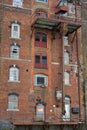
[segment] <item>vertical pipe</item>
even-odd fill
[[[64,115],[64,99],[65,97],[64,88],[65,90],[64,85],[64,32],[63,34],[64,23],[61,31],[62,31],[61,41],[62,49],[62,112]]]
[[[81,113],[80,104],[81,106],[80,101],[80,67],[79,54],[78,41],[78,33],[76,29],[76,48],[77,52],[76,50],[77,54],[77,65],[78,71],[77,69],[78,73],[78,96],[79,100],[78,98],[79,102],[78,100],[79,104],[79,119],[81,119]],[[77,0],[75,0],[75,16],[77,19]]]
[[[81,106],[80,101],[80,67],[79,54],[78,41],[78,32],[76,30],[76,48],[77,52],[76,50],[77,54],[77,61],[78,73],[78,96],[79,100],[78,98],[79,106],[79,119],[81,119],[81,113],[80,104]]]

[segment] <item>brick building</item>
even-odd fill
[[[82,6],[81,5],[82,9],[81,7],[82,13],[82,37],[83,51],[83,64],[84,78],[84,84],[83,85],[84,89],[84,93],[85,97],[84,95],[85,99],[84,97],[85,105],[85,112],[86,126],[87,128],[87,49],[86,51],[87,46],[86,41],[87,43],[87,36],[86,38],[87,28],[87,13],[86,12],[87,8],[87,4],[86,0],[84,0],[81,2]]]
[[[81,9],[79,2],[71,0],[60,0],[62,1],[54,0],[0,0],[0,120],[10,121],[15,125],[17,130],[35,130],[47,129],[69,130],[80,129],[81,124],[84,122],[84,116],[83,93],[82,82],[83,82],[82,62],[81,39],[81,17],[80,13]]]

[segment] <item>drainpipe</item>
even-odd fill
[[[79,54],[78,41],[78,31],[76,29],[76,48],[77,52],[76,50],[77,54],[77,66],[78,70],[77,68],[78,74],[78,94],[79,102],[78,100],[79,106],[79,121],[81,118],[81,111],[80,104],[81,106],[80,101],[80,67]],[[75,17],[78,18],[77,15],[77,0],[75,0]],[[77,21],[77,20],[76,19],[76,21]]]
[[[65,93],[64,80],[64,33],[63,32],[64,24],[63,24],[61,37],[61,41],[62,49],[61,48],[62,52],[62,114],[64,114],[64,108],[65,106],[64,101],[65,97]]]
[[[78,94],[79,102],[78,100],[79,104],[79,119],[81,119],[81,111],[80,104],[81,106],[80,101],[80,67],[79,54],[78,41],[78,32],[76,30],[76,48],[77,52],[76,50],[77,54],[77,63],[78,71],[77,69],[78,73]]]

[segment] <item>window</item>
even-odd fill
[[[65,71],[64,74],[64,79],[65,85],[69,85],[70,83],[70,73],[67,71]]]
[[[37,32],[35,34],[35,46],[39,47],[43,47],[46,48],[47,46],[47,35],[45,33]]]
[[[59,0],[59,6],[66,6],[67,4],[67,0]]]
[[[19,69],[16,65],[12,65],[10,68],[9,73],[9,80],[12,81],[18,81],[19,79]]]
[[[49,1],[47,0],[36,0],[36,2],[42,2],[47,3]]]
[[[65,114],[63,116],[63,121],[70,121],[70,97],[65,97]]]
[[[13,6],[16,7],[22,7],[22,4],[23,0],[13,0]]]
[[[19,54],[20,46],[17,44],[11,44],[10,49],[10,57],[14,59],[18,59],[19,58]]]
[[[64,36],[64,46],[68,46],[68,37],[66,36]]]
[[[70,52],[66,51],[64,53],[64,64],[69,64],[69,53]]]
[[[36,121],[44,121],[45,119],[45,108],[46,110],[45,106],[46,108],[46,103],[43,101],[37,101],[36,104],[36,108],[35,106],[36,110]]]
[[[11,32],[11,38],[15,38],[19,39],[20,37],[20,25],[17,23],[12,23]]]
[[[37,86],[44,86],[42,87],[48,86],[48,76],[41,74],[36,74],[34,77],[34,85]]]
[[[8,95],[8,109],[13,110],[19,109],[18,108],[18,94],[14,93],[12,93]]]
[[[44,116],[45,118],[44,113],[45,113],[44,110],[44,105],[42,104],[37,104],[36,107],[36,121],[44,121]]]
[[[35,67],[40,68],[47,68],[47,56],[44,54],[36,54],[35,57]]]

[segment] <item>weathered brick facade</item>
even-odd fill
[[[48,4],[40,2],[36,2],[33,0],[25,0],[22,4],[22,8],[14,7],[12,5],[12,1],[6,0],[0,0],[0,5],[2,13],[1,21],[0,26],[1,30],[0,47],[0,120],[8,120],[12,122],[17,127],[15,128],[19,130],[32,129],[42,129],[42,127],[45,129],[56,129],[56,127],[59,129],[76,129],[78,125],[84,121],[84,117],[83,94],[83,90],[82,85],[83,79],[82,75],[83,73],[81,68],[82,64],[81,38],[81,30],[80,23],[78,20],[75,23],[74,18],[70,17],[70,16],[64,19],[58,21],[60,15],[55,15],[55,11],[57,0],[53,1],[49,0]],[[40,27],[34,27],[39,23],[36,23],[34,14],[35,14],[36,9],[43,10],[48,14],[48,21],[45,22],[46,25],[41,24]],[[41,32],[47,34],[47,47],[39,47],[35,46],[35,32]],[[42,74],[48,76],[48,85],[44,87],[34,85],[34,74]],[[8,109],[8,97],[10,93],[14,93],[18,94],[18,110],[12,110]],[[35,54],[45,54],[47,57],[47,67],[43,68],[35,67]],[[19,80],[16,82],[11,82],[9,79],[9,70],[11,65],[17,65],[19,68]],[[20,22],[20,39],[15,39],[11,37],[11,31],[12,25],[11,25],[13,21]],[[44,104],[44,115],[45,121],[36,121],[36,108],[38,102]],[[16,43],[20,45],[19,59],[12,59],[10,56],[10,48],[12,43]],[[64,110],[65,102],[65,97],[68,97],[70,100],[70,119],[65,121],[63,119]],[[69,64],[64,65],[64,53],[66,50],[69,54]],[[70,79],[70,83],[66,85],[64,84],[65,82],[64,73],[65,71],[69,73]],[[80,28],[73,31],[73,33],[69,33],[69,25],[80,27]],[[68,46],[64,46],[64,42],[63,37],[68,35],[69,41]],[[56,91],[61,91],[63,97],[59,100],[57,100],[56,95]],[[78,111],[75,113],[72,112],[72,108],[78,108]],[[57,26],[54,25],[49,25],[57,23]],[[39,97],[41,101],[37,101],[38,100]],[[48,25],[48,27],[42,28]],[[48,29],[51,27],[52,26],[52,29]],[[79,10],[79,8],[81,7],[77,6]],[[54,23],[49,23],[52,21]]]
[[[86,35],[87,29],[87,23],[86,25],[87,21],[87,12],[86,14],[87,6],[87,2],[84,0],[82,2],[82,43],[83,47],[82,45],[83,49],[83,64],[84,78],[84,85],[83,83],[84,91],[84,100],[85,106],[84,104],[85,108],[85,112],[86,124],[86,128],[87,126],[87,50],[86,52],[87,44],[86,46],[87,39]]]

